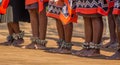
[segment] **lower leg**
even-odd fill
[[[79,51],[75,52],[72,53],[75,55],[77,55],[80,56],[78,55],[82,56],[86,56],[88,54],[88,50],[90,49],[87,48],[90,42],[92,42],[93,38],[93,32],[92,21],[90,17],[83,17],[84,19],[85,33],[85,43],[83,45],[83,49]]]
[[[58,33],[59,38],[57,42],[57,43],[60,48],[62,43],[65,39],[64,27],[61,21],[57,19],[56,20],[56,25]]]
[[[102,17],[96,17],[92,19],[93,29],[93,41],[92,42],[97,44],[101,43],[102,39],[101,41],[102,37],[103,29],[103,24]]]
[[[62,22],[60,20],[56,19],[56,24],[58,33],[59,39],[65,40],[64,28]]]
[[[14,39],[15,39],[13,43],[13,46],[20,46],[20,44],[24,43],[24,38],[23,40],[24,35],[24,32],[20,31],[19,22],[12,22],[11,25],[15,33],[13,35]]]
[[[11,25],[13,23],[7,23],[8,31],[9,31],[9,35],[13,35],[15,33]]]
[[[69,23],[69,24],[64,25],[64,29],[65,37],[65,42],[67,43],[71,43],[72,36],[73,28],[73,23]]]
[[[14,40],[12,35],[14,34],[14,31],[11,25],[11,23],[7,23],[7,24],[9,35],[7,38],[7,41],[0,44],[2,45],[6,45],[7,46],[11,45]]]
[[[47,18],[46,13],[46,9],[45,9],[38,14],[39,20],[38,18],[39,22],[38,24],[39,30],[39,41],[41,42],[37,42],[37,48],[40,49],[45,49],[46,47],[46,45],[47,41],[45,40],[46,38],[47,24]]]
[[[93,38],[93,32],[92,21],[90,17],[84,17],[84,21],[85,31],[85,42],[87,43],[92,42]]]
[[[20,30],[19,23],[17,22],[12,22],[11,25],[15,33],[16,34],[17,34],[21,32]]]
[[[114,18],[112,14],[108,16],[108,19],[109,23],[108,21],[109,25],[110,35],[110,41],[112,42],[116,42],[117,38],[116,40],[116,34],[115,29],[116,31],[116,26]]]
[[[116,34],[115,30],[116,30],[115,20],[111,12],[108,16],[108,21],[110,34],[110,42],[109,42],[103,47],[108,48],[116,48],[117,42],[117,40],[116,37],[117,39]]]
[[[33,37],[39,37],[39,26],[37,25],[39,25],[38,21],[38,17],[37,10],[35,9],[30,9],[29,11],[31,24],[32,34]]]
[[[59,39],[57,42],[58,48],[55,48],[48,50],[48,52],[57,53],[59,52],[62,44],[65,39],[64,28],[62,22],[60,20],[56,19],[56,24],[58,33]]]
[[[46,38],[47,25],[47,21],[48,21],[46,14],[46,9],[44,9],[44,10],[40,12],[38,16],[39,16],[39,36],[40,40],[45,40]]]
[[[120,21],[119,23],[120,19],[120,16],[119,15],[114,18],[117,20],[115,20],[117,27],[117,36],[119,45],[118,46],[118,50],[114,53],[116,54],[114,54],[110,57],[107,59],[120,59]]]
[[[92,18],[93,32],[93,39],[92,43],[90,43],[90,50],[88,52],[90,53],[86,56],[96,56],[100,54],[100,47],[99,47],[102,40],[101,41],[102,37],[103,29],[103,24],[102,17],[96,17]],[[91,46],[94,46],[93,49]]]
[[[64,33],[65,37],[64,35],[65,39],[63,43],[62,42],[61,51],[58,53],[66,53],[64,54],[69,53],[71,53],[72,45],[71,41],[72,37],[73,27],[73,23],[69,23],[69,24],[64,25]]]
[[[38,13],[37,15],[38,10],[36,9],[30,9],[29,11],[31,24],[32,31],[32,35],[31,42],[29,45],[21,47],[23,48],[34,49],[36,49],[36,41],[34,40],[37,40],[39,36],[39,30],[38,23],[39,25],[38,20]]]

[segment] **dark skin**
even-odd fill
[[[46,9],[45,9],[40,13],[39,14],[39,37],[41,40],[45,40],[46,36],[47,26],[47,22],[48,20],[46,14]],[[44,22],[41,22],[42,21]]]
[[[10,35],[11,35],[15,32],[14,31],[11,25],[13,23],[7,23],[8,30]]]
[[[89,42],[87,43],[93,42],[95,44],[100,44],[101,42],[102,35],[103,31],[103,24],[102,17],[84,17],[85,31],[85,42]],[[85,49],[85,48],[77,52],[73,53],[74,54],[80,56],[90,56],[88,57],[92,56],[96,56],[100,55],[100,49]]]
[[[57,19],[56,18],[56,23],[58,34],[60,40],[61,38],[64,42],[69,43],[71,43],[72,35],[73,27],[73,23],[71,22],[65,25],[62,24],[62,21],[61,21]],[[61,46],[57,47],[59,48],[47,50],[50,52],[55,53],[61,53],[66,54],[71,53],[71,49],[67,50],[69,49],[61,48]],[[62,6],[64,5],[64,0],[60,0],[56,1],[50,1],[57,4],[55,5]],[[61,43],[57,43],[59,44],[63,44],[63,42],[59,42]]]
[[[11,24],[11,26],[13,29],[15,34],[19,34],[21,31],[20,30],[19,23],[17,22],[15,22]],[[20,44],[24,43],[24,42],[23,38],[19,38],[21,39],[15,40],[14,39],[13,46],[19,47],[20,45]]]
[[[93,30],[92,26],[92,22],[91,18],[85,17],[84,18],[84,22],[85,34],[85,42],[91,42],[93,39],[92,35],[93,37],[93,31],[91,30]],[[78,55],[82,54],[83,52],[85,55],[85,52],[86,54],[88,49],[84,49],[86,48],[83,49],[78,52],[73,53],[73,54]],[[89,35],[88,33],[89,31]]]
[[[45,40],[46,38],[47,25],[47,21],[48,21],[46,14],[46,9],[45,9],[40,13],[38,14],[39,18],[39,39],[41,40]],[[42,49],[42,46],[39,44],[37,44],[37,49]],[[44,48],[44,47],[43,46],[43,48]]]
[[[73,23],[68,23],[70,24],[63,25],[61,21],[56,19],[56,24],[58,32],[59,39],[61,39],[65,41],[67,43],[71,43],[72,35],[73,27]],[[62,49],[58,47],[59,48],[54,49],[50,49],[49,52],[58,53],[66,54],[71,53],[71,50],[66,49]]]
[[[56,19],[56,25],[58,33],[59,39],[61,39],[65,40],[64,28],[62,22],[60,20]]]
[[[45,40],[46,36],[47,24],[47,18],[46,14],[46,10],[44,7],[44,10],[39,13],[38,10],[39,9],[30,9],[29,11],[31,23],[32,33],[33,37],[39,38],[41,40]],[[28,45],[23,47],[23,48],[34,49],[42,49],[43,48],[40,44],[36,44],[36,42],[33,42]]]
[[[10,22],[12,23],[7,23],[8,31],[9,31],[9,35],[13,35],[15,32],[15,34],[19,34],[20,32],[19,23],[17,22]],[[24,40],[22,39],[17,39],[19,40],[7,41],[1,44],[8,46],[11,45],[15,46],[19,46],[20,44],[24,42]]]
[[[17,22],[13,23],[11,25],[14,31],[14,33],[17,33],[15,34],[20,33],[20,30],[19,23]]]
[[[108,42],[105,46],[104,44],[104,48],[116,48],[117,44],[117,38],[115,30],[116,30],[116,26],[114,16],[112,15],[113,7],[112,9],[111,7],[110,12],[108,16],[108,21],[110,34],[110,42]]]
[[[64,39],[66,43],[71,43],[72,35],[73,27],[73,23],[68,23],[70,24],[63,25],[64,33],[65,36],[63,37],[66,39]],[[63,49],[60,51],[58,52],[60,53],[64,53],[62,54],[67,53],[71,53],[71,50]]]
[[[30,14],[30,18],[31,24],[32,33],[33,37],[39,37],[38,22],[38,15],[37,14],[38,10],[34,9],[30,10],[28,10]],[[28,45],[23,47],[24,48],[32,49],[36,49],[37,48],[35,44],[37,43],[33,42]]]
[[[110,57],[107,59],[115,59],[120,60],[120,15],[115,15],[114,17],[115,19],[117,31],[117,36],[119,45],[118,46],[118,50],[114,53],[116,54],[114,54]]]

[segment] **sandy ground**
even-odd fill
[[[48,53],[43,51],[44,50],[35,50],[23,49],[15,47],[9,46],[11,47],[4,46],[0,46],[0,65],[120,65],[120,60],[106,60],[105,58],[113,54],[113,52],[109,49],[105,50],[107,49],[102,49],[101,52],[102,55],[99,57],[89,57],[91,58],[85,57],[79,57],[71,55],[59,54]],[[75,46],[72,48],[75,50],[79,50],[81,49],[80,45],[83,41],[84,43],[84,33],[83,35],[84,31],[83,25],[82,21],[83,23],[82,19],[80,22],[79,20],[79,24],[74,24],[74,31],[72,42],[73,42]],[[56,29],[55,22],[53,19],[49,19],[48,26],[47,36],[47,40],[49,41],[47,45],[49,47],[56,47],[56,42],[55,42],[58,38]],[[31,32],[30,25],[29,23],[20,23],[20,25],[21,29],[25,31],[26,35],[25,33],[25,43],[23,45],[29,44],[30,43],[29,38],[31,36]],[[2,42],[6,40],[5,38],[8,34],[7,28],[5,23],[0,23],[0,42]],[[105,42],[109,41],[109,38],[107,41],[103,41]]]

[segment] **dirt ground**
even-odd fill
[[[114,52],[109,49],[105,50],[107,49],[102,49],[101,52],[102,55],[98,57],[79,57],[71,55],[59,54],[57,54],[45,52],[42,50],[35,50],[23,49],[11,46],[7,47],[8,46],[0,46],[0,65],[120,65],[120,60],[108,60],[105,58],[113,54],[113,53]],[[81,49],[80,44],[82,44],[83,41],[84,43],[84,35],[83,20],[80,20],[78,24],[74,24],[74,29],[72,41],[73,42],[75,46],[72,48],[75,50],[79,50]],[[55,22],[53,19],[49,19],[48,25],[47,38],[48,42],[47,46],[50,47],[56,47],[56,42],[55,42],[58,38],[56,29]],[[29,23],[20,23],[20,25],[21,29],[25,31],[26,35],[25,33],[25,43],[23,45],[29,44],[30,42],[29,37],[30,39],[31,34],[31,30],[30,25]],[[6,38],[5,38],[8,34],[7,28],[5,23],[0,23],[0,42],[2,42],[6,40]],[[110,40],[108,39],[105,41],[103,42],[107,42]]]

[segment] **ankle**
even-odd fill
[[[85,49],[91,49],[100,50],[100,49],[102,45],[100,42],[100,44],[96,44],[92,42],[87,43],[89,42],[85,43],[83,43],[82,47]]]
[[[8,35],[10,36],[7,36],[7,41],[9,42],[13,42],[14,40],[13,36],[12,35]]]
[[[24,35],[24,31],[19,32],[21,33],[15,34],[15,33],[12,35],[15,40],[22,39],[23,39]]]
[[[33,43],[34,43],[38,44],[42,46],[46,46],[47,42],[46,40],[41,40],[37,37],[31,37],[32,44]]]
[[[30,39],[32,44],[38,44],[36,42],[38,38],[39,37],[31,37]]]
[[[73,45],[72,43],[67,43],[64,41],[61,46],[60,48],[64,49],[71,50]]]
[[[46,48],[47,41],[46,40],[42,40],[38,39],[37,41],[36,39],[36,43],[42,46],[45,46]]]
[[[57,44],[60,48],[61,46],[64,41],[63,39],[59,39],[58,41],[57,39]]]

